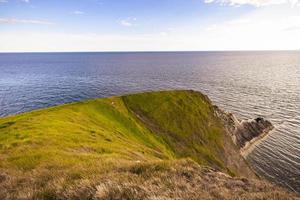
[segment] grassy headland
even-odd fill
[[[105,179],[109,174],[120,181],[123,172],[137,174],[151,171],[170,170],[173,164],[183,162],[182,159],[188,159],[191,165],[210,167],[233,176],[255,178],[255,176],[239,154],[226,131],[222,122],[215,114],[213,106],[207,97],[198,92],[192,91],[168,91],[166,92],[152,92],[92,100],[64,105],[17,115],[0,119],[0,198],[6,199],[23,198],[54,199],[71,197],[90,198],[86,190],[96,192],[98,182]]]

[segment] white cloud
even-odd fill
[[[0,3],[7,3],[9,1],[7,0],[0,0]],[[30,3],[30,0],[20,0],[21,2]]]
[[[258,7],[266,6],[271,5],[288,4],[295,6],[300,5],[300,1],[298,0],[204,0],[205,3],[217,3],[223,5],[237,6],[246,5],[250,5]]]
[[[268,7],[262,8],[250,14],[243,16],[237,20],[233,20],[209,26],[205,28],[201,36],[207,38],[211,43],[210,47],[214,49],[251,50],[285,50],[300,49],[300,42],[299,38],[300,32],[300,7],[295,8],[280,6],[276,7]]]
[[[134,35],[127,36],[121,35],[84,34],[49,33],[29,32],[16,32],[0,31],[0,52],[31,52],[46,51],[50,52],[57,51],[136,51],[191,50],[263,50],[268,49],[272,50],[281,49],[299,49],[300,45],[299,34],[300,36],[300,30],[288,31],[283,30],[278,33],[273,31],[279,31],[272,26],[268,32],[264,27],[270,22],[264,22],[256,26],[252,24],[248,26],[236,25],[230,25],[227,30],[225,24],[218,26],[216,30],[212,31],[204,31],[198,34],[190,35],[169,35],[165,38],[164,34]],[[260,28],[257,30],[252,30],[252,28]],[[283,20],[280,24],[284,23]]]
[[[129,27],[134,26],[135,25],[135,21],[137,21],[137,19],[135,18],[130,18],[132,17],[129,18],[120,20],[119,22],[122,26]]]
[[[300,26],[298,25],[299,26],[295,25],[297,26],[290,26],[283,29],[285,31],[299,31],[300,30]]]
[[[0,18],[0,24],[35,24],[48,25],[52,25],[55,24],[51,22],[38,20],[26,19],[9,18]]]
[[[37,31],[28,32],[22,31],[17,32],[0,30],[0,52],[17,51],[157,51],[170,50],[174,51],[179,50],[287,50],[300,49],[300,42],[299,38],[300,32],[300,7],[293,7],[281,5],[279,6],[269,6],[260,8],[253,11],[234,20],[212,24],[208,26],[196,26],[183,28],[181,27],[172,27],[172,29],[158,30],[156,34],[150,33],[123,35],[120,33],[112,33],[108,35],[98,34],[72,34],[49,32],[42,33]]]
[[[77,11],[73,11],[72,14],[79,15],[86,14],[82,11],[76,10]]]
[[[168,33],[166,32],[160,32],[160,35],[164,37],[168,36]]]
[[[132,23],[126,20],[121,20],[120,23],[122,26],[127,26],[128,27],[132,26]]]
[[[0,52],[37,52],[41,51],[45,52],[66,51],[141,51],[178,50],[178,49],[185,50],[193,50],[189,47],[195,43],[188,40],[184,37],[163,37],[159,34],[151,35],[132,35],[130,36],[120,35],[84,34],[77,34],[55,33],[24,32],[18,32],[0,31]]]

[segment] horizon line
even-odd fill
[[[4,52],[6,51],[1,52],[0,50],[0,54],[4,54],[17,53],[19,54],[24,53],[24,54],[29,53],[182,53],[187,52],[185,53],[194,52],[274,52],[293,51],[300,51],[300,49],[295,49],[275,50],[271,50],[265,49],[267,50],[163,50],[159,51],[155,50],[148,50],[150,51],[144,50],[138,50],[118,51],[10,51]]]

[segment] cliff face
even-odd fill
[[[234,144],[229,136],[229,132],[224,127],[222,119],[215,115],[215,108],[209,98],[199,92],[193,91],[178,91],[172,92],[162,92],[146,93],[124,96],[123,99],[127,108],[155,134],[164,140],[170,149],[179,157],[189,157],[200,164],[210,166],[214,168],[236,176],[255,177],[255,175],[246,163],[239,153],[239,149]]]
[[[247,142],[251,142],[254,139],[260,138],[267,134],[267,133],[273,129],[273,125],[268,121],[262,118],[256,118],[256,119],[244,121],[241,121],[236,127],[236,129],[233,134],[235,143],[241,148],[245,147],[247,143]]]
[[[238,122],[232,115],[224,113],[212,105],[208,97],[196,91],[166,91],[164,92],[152,92],[92,100],[49,108],[0,119],[0,199],[198,199],[229,199],[237,193],[255,197],[263,197],[269,199],[277,199],[269,189],[269,183],[260,182],[239,153],[239,147],[243,146],[247,140],[255,136],[258,132],[251,130],[264,130],[265,123],[260,119],[248,124]],[[280,197],[293,196],[274,186],[270,187],[279,192]],[[161,195],[155,196],[158,190]],[[231,188],[232,183],[237,186]]]
[[[260,139],[266,135],[274,128],[270,121],[267,120],[263,118],[259,117],[255,119],[243,120],[238,120],[233,114],[223,111],[217,107],[215,105],[215,110],[216,116],[220,117],[223,121],[228,133],[229,133],[234,143],[241,151],[256,140]]]

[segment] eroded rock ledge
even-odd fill
[[[229,113],[222,110],[217,107],[216,107],[215,111],[216,115],[222,119],[223,119],[225,126],[233,141],[239,148],[242,152],[243,151],[256,141],[262,138],[266,135],[274,128],[271,122],[261,117],[255,118],[257,119],[241,120],[237,119],[232,113]]]

